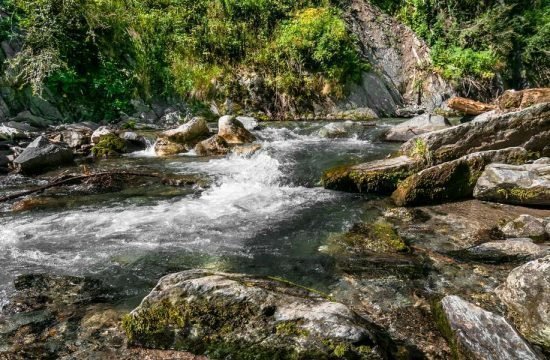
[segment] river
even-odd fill
[[[331,233],[344,231],[365,215],[365,201],[359,196],[325,190],[318,183],[323,171],[336,165],[382,158],[396,150],[398,145],[378,141],[381,132],[394,120],[380,120],[377,124],[357,123],[345,138],[329,139],[320,136],[319,131],[327,122],[296,122],[266,123],[261,130],[254,131],[262,146],[261,150],[251,156],[232,155],[221,158],[199,158],[190,154],[164,159],[154,157],[150,150],[119,159],[106,161],[103,166],[131,169],[144,169],[181,174],[198,174],[208,179],[210,185],[204,189],[170,194],[155,193],[146,188],[134,190],[131,194],[107,194],[88,198],[69,195],[61,207],[16,213],[4,210],[0,215],[0,304],[5,303],[12,292],[13,279],[19,274],[42,272],[70,275],[92,276],[101,279],[130,306],[143,297],[162,275],[190,268],[199,268],[280,277],[324,291],[335,281],[333,258],[319,250]],[[0,183],[0,191],[9,191],[14,182],[23,182],[21,178],[5,179]]]

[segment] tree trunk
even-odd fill
[[[459,97],[454,97],[448,101],[448,107],[452,109],[465,115],[472,116],[476,116],[484,113],[490,111],[495,110],[497,107],[494,105],[488,104],[465,98]]]

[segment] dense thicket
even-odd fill
[[[24,45],[21,53],[7,65],[11,83],[21,86],[31,85],[36,93],[48,89],[61,98],[84,118],[113,118],[121,111],[130,111],[130,99],[180,98],[197,102],[215,98],[222,99],[230,92],[234,94],[245,83],[261,77],[264,90],[273,100],[272,112],[283,111],[299,102],[307,103],[321,95],[342,95],[343,84],[359,77],[364,65],[355,49],[354,39],[347,30],[338,10],[323,0],[5,0],[4,11],[12,16],[3,18],[0,37],[22,36]]]
[[[47,93],[75,118],[96,120],[117,118],[121,112],[132,112],[132,99],[155,100],[183,100],[198,106],[214,99],[222,103],[228,94],[253,102],[246,92],[250,87],[259,87],[264,99],[270,99],[269,104],[248,104],[252,108],[260,108],[271,115],[283,114],[290,109],[306,109],[314,102],[343,95],[345,84],[359,79],[361,72],[369,66],[358,55],[354,36],[347,29],[341,15],[342,8],[349,0],[0,0],[0,39],[22,45],[18,56],[2,64],[2,83],[16,89],[32,88],[35,93]],[[453,82],[464,95],[491,98],[501,89],[550,85],[550,0],[371,0],[377,5],[408,25],[431,46],[434,69]]]
[[[550,0],[372,0],[381,8],[397,17],[410,27],[432,47],[432,56],[435,68],[446,78],[452,80],[463,93],[486,97],[493,97],[496,91],[506,88],[519,88],[550,85]]]

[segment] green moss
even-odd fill
[[[94,157],[101,158],[115,156],[119,155],[125,152],[126,148],[126,144],[125,141],[114,134],[107,134],[109,135],[102,136],[100,140],[92,149],[92,153]]]
[[[388,248],[395,251],[406,251],[407,247],[405,243],[402,239],[396,232],[390,224],[384,221],[378,221],[372,225],[372,236],[377,239],[379,243],[384,244],[380,247],[384,248]]]
[[[460,359],[456,337],[448,321],[442,306],[441,302],[438,300],[433,302],[432,307],[432,312],[434,319],[436,325],[439,330],[448,343],[452,353],[453,359]]]
[[[527,202],[541,197],[542,195],[540,189],[533,189],[511,188],[506,189],[498,189],[497,192],[498,195],[506,200],[520,203]],[[550,194],[546,195],[550,197]]]
[[[299,323],[295,321],[283,321],[276,325],[276,335],[290,336],[289,335],[301,337],[305,337],[309,336],[310,332],[308,330],[301,328]]]
[[[409,155],[410,157],[423,160],[427,162],[425,163],[430,163],[432,158],[431,154],[425,141],[426,140],[420,139],[422,138],[417,138],[412,141],[414,141],[414,145],[412,149],[410,150]]]

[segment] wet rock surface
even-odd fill
[[[509,238],[522,237],[527,237],[539,242],[542,242],[548,238],[546,233],[545,226],[547,224],[548,220],[540,218],[526,214],[522,214],[517,218],[505,224],[501,229],[504,235]]]
[[[188,122],[175,129],[164,131],[166,132],[161,133],[155,145],[155,151],[158,156],[166,156],[175,155],[182,152],[190,150],[199,142],[207,138],[209,134],[209,131],[206,120],[203,118],[198,117],[192,119]]]
[[[541,360],[542,356],[536,353],[521,337],[509,323],[502,317],[487,311],[456,296],[448,296],[442,299],[440,319],[442,330],[453,344],[453,353],[459,358],[486,360],[495,359],[524,359]]]
[[[232,116],[224,116],[219,119],[218,126],[218,135],[222,138],[229,144],[236,145],[240,145],[248,143],[255,141],[255,136],[248,130],[245,127],[238,119]]]

